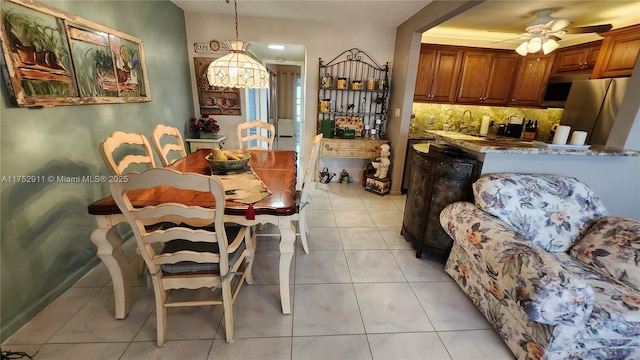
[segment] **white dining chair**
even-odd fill
[[[156,167],[152,149],[147,139],[144,135],[133,133],[127,133],[120,131],[116,131],[104,140],[99,146],[100,153],[104,161],[112,175],[121,175],[127,172],[132,167],[137,167],[132,170],[143,170]],[[119,156],[123,151],[125,155]]]
[[[181,158],[186,157],[187,154],[184,146],[184,142],[182,136],[177,128],[168,126],[162,124],[158,124],[151,133],[151,142],[160,158],[163,166],[169,165]],[[171,153],[178,153],[179,157],[172,156]],[[165,141],[164,145],[161,144]]]
[[[317,134],[314,138],[308,162],[303,177],[303,181],[300,190],[296,192],[296,203],[298,210],[294,218],[298,220],[298,224],[302,246],[305,253],[309,253],[307,238],[309,231],[306,216],[306,207],[310,204],[310,200],[309,190],[313,180],[314,171],[319,155],[321,141],[323,137],[323,134]]]
[[[255,250],[255,239],[249,236],[246,226],[225,223],[225,191],[218,177],[189,173],[182,173],[168,168],[156,168],[129,175],[127,182],[111,182],[110,187],[113,198],[131,226],[139,249],[148,268],[154,289],[156,308],[157,346],[162,347],[166,340],[168,308],[194,306],[223,305],[226,342],[234,342],[233,304],[244,282],[253,283],[251,271]],[[143,206],[131,202],[129,195],[132,191],[148,190],[160,186],[167,186],[178,189],[212,194],[215,200],[215,207],[207,208],[168,202]],[[198,289],[209,287],[210,291],[171,297],[172,292],[179,289]]]
[[[240,149],[255,150],[273,150],[273,144],[275,136],[275,129],[274,125],[260,120],[252,120],[254,121],[240,123],[237,127],[237,133]]]
[[[104,140],[99,146],[100,153],[104,161],[112,175],[124,175],[128,170],[139,171],[156,167],[155,161],[151,147],[146,137],[140,134],[116,131]],[[140,276],[144,273],[145,264],[139,250],[135,250],[138,256],[136,272]]]

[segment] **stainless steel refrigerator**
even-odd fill
[[[571,131],[580,130],[588,132],[586,143],[590,145],[605,145],[612,127],[627,86],[628,78],[607,78],[605,79],[581,80],[573,82],[571,86],[560,122],[560,124],[571,126]]]

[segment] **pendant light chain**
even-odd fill
[[[237,42],[239,39],[238,22],[238,17],[237,4],[237,0],[234,0],[235,19],[235,33],[236,37],[235,38]]]
[[[234,0],[235,21],[235,40],[237,41],[239,40],[238,21],[237,1],[238,0]],[[230,0],[225,0],[228,5],[230,2]]]

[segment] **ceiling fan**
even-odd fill
[[[542,50],[545,55],[557,49],[559,45],[557,41],[561,40],[560,36],[568,34],[601,33],[608,31],[612,28],[612,24],[606,24],[578,27],[568,27],[574,22],[570,19],[564,18],[555,18],[550,15],[554,12],[549,9],[536,11],[536,18],[527,25],[525,33],[521,34],[524,36],[517,38],[526,40],[514,50],[522,56]]]

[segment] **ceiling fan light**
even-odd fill
[[[526,41],[521,44],[515,49],[516,53],[517,53],[522,56],[526,56],[528,52],[527,50],[528,44],[528,42]]]
[[[542,46],[542,42],[540,38],[537,37],[530,40],[527,46],[527,49],[528,53],[535,53],[541,50]]]
[[[543,54],[546,55],[552,52],[557,49],[559,45],[555,40],[551,39],[545,39],[545,40],[542,45]]]

